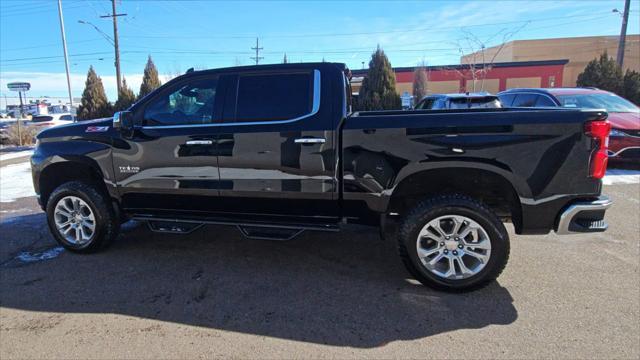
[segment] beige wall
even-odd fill
[[[555,86],[575,86],[577,77],[581,73],[588,62],[598,57],[606,50],[610,57],[616,58],[619,36],[596,36],[592,37],[562,38],[534,40],[517,40],[505,44],[499,52],[494,61],[499,62],[555,60],[565,59],[569,60],[563,74],[563,83]],[[636,71],[640,71],[640,35],[627,35],[626,40],[623,70],[629,68]],[[461,63],[481,63],[481,53],[473,53],[461,58]],[[491,59],[495,53],[499,51],[499,46],[485,49],[484,59]]]
[[[396,92],[400,95],[402,95],[406,90],[409,94],[413,94],[413,83],[396,83]]]
[[[541,85],[541,77],[529,77],[527,78],[511,78],[507,79],[506,85],[507,89],[513,88],[517,88],[540,87]]]
[[[458,93],[460,90],[460,81],[454,80],[450,81],[427,81],[427,94],[440,93]]]
[[[495,94],[499,92],[499,83],[500,83],[499,79],[486,79],[483,81],[481,80],[476,82],[476,91],[482,91],[489,92]],[[471,82],[467,81],[467,86],[468,90],[470,90]]]

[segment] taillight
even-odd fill
[[[606,172],[608,157],[607,149],[608,149],[609,134],[611,129],[611,126],[609,122],[605,120],[599,120],[585,123],[585,134],[590,137],[593,138],[596,144],[596,150],[592,153],[590,171],[591,176],[597,179],[603,178]]]

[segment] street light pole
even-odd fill
[[[59,17],[61,32],[63,47],[66,75],[67,83],[70,108],[73,107],[73,101],[71,87],[70,74],[67,49],[66,38],[64,26],[64,22],[62,8],[61,0],[58,0],[58,5]]]
[[[622,16],[622,23],[619,41],[617,56],[617,62],[620,67],[623,67],[624,56],[626,37],[627,26],[629,14],[630,0],[625,0],[625,7]]]

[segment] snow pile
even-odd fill
[[[636,170],[610,169],[608,169],[604,178],[603,179],[603,185],[628,184],[636,184],[640,183],[640,171]]]
[[[18,198],[35,196],[35,192],[32,180],[30,163],[27,162],[4,166],[0,168],[0,202],[13,202]]]
[[[45,260],[49,260],[57,257],[64,251],[64,247],[56,247],[40,252],[22,252],[16,256],[16,259],[26,263],[36,262]]]
[[[1,154],[0,155],[0,161],[10,160],[11,159],[30,156],[33,154],[33,149],[30,150],[26,150],[22,151],[12,152]]]

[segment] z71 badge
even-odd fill
[[[86,128],[85,132],[87,133],[102,132],[106,132],[109,130],[109,126],[90,126]]]

